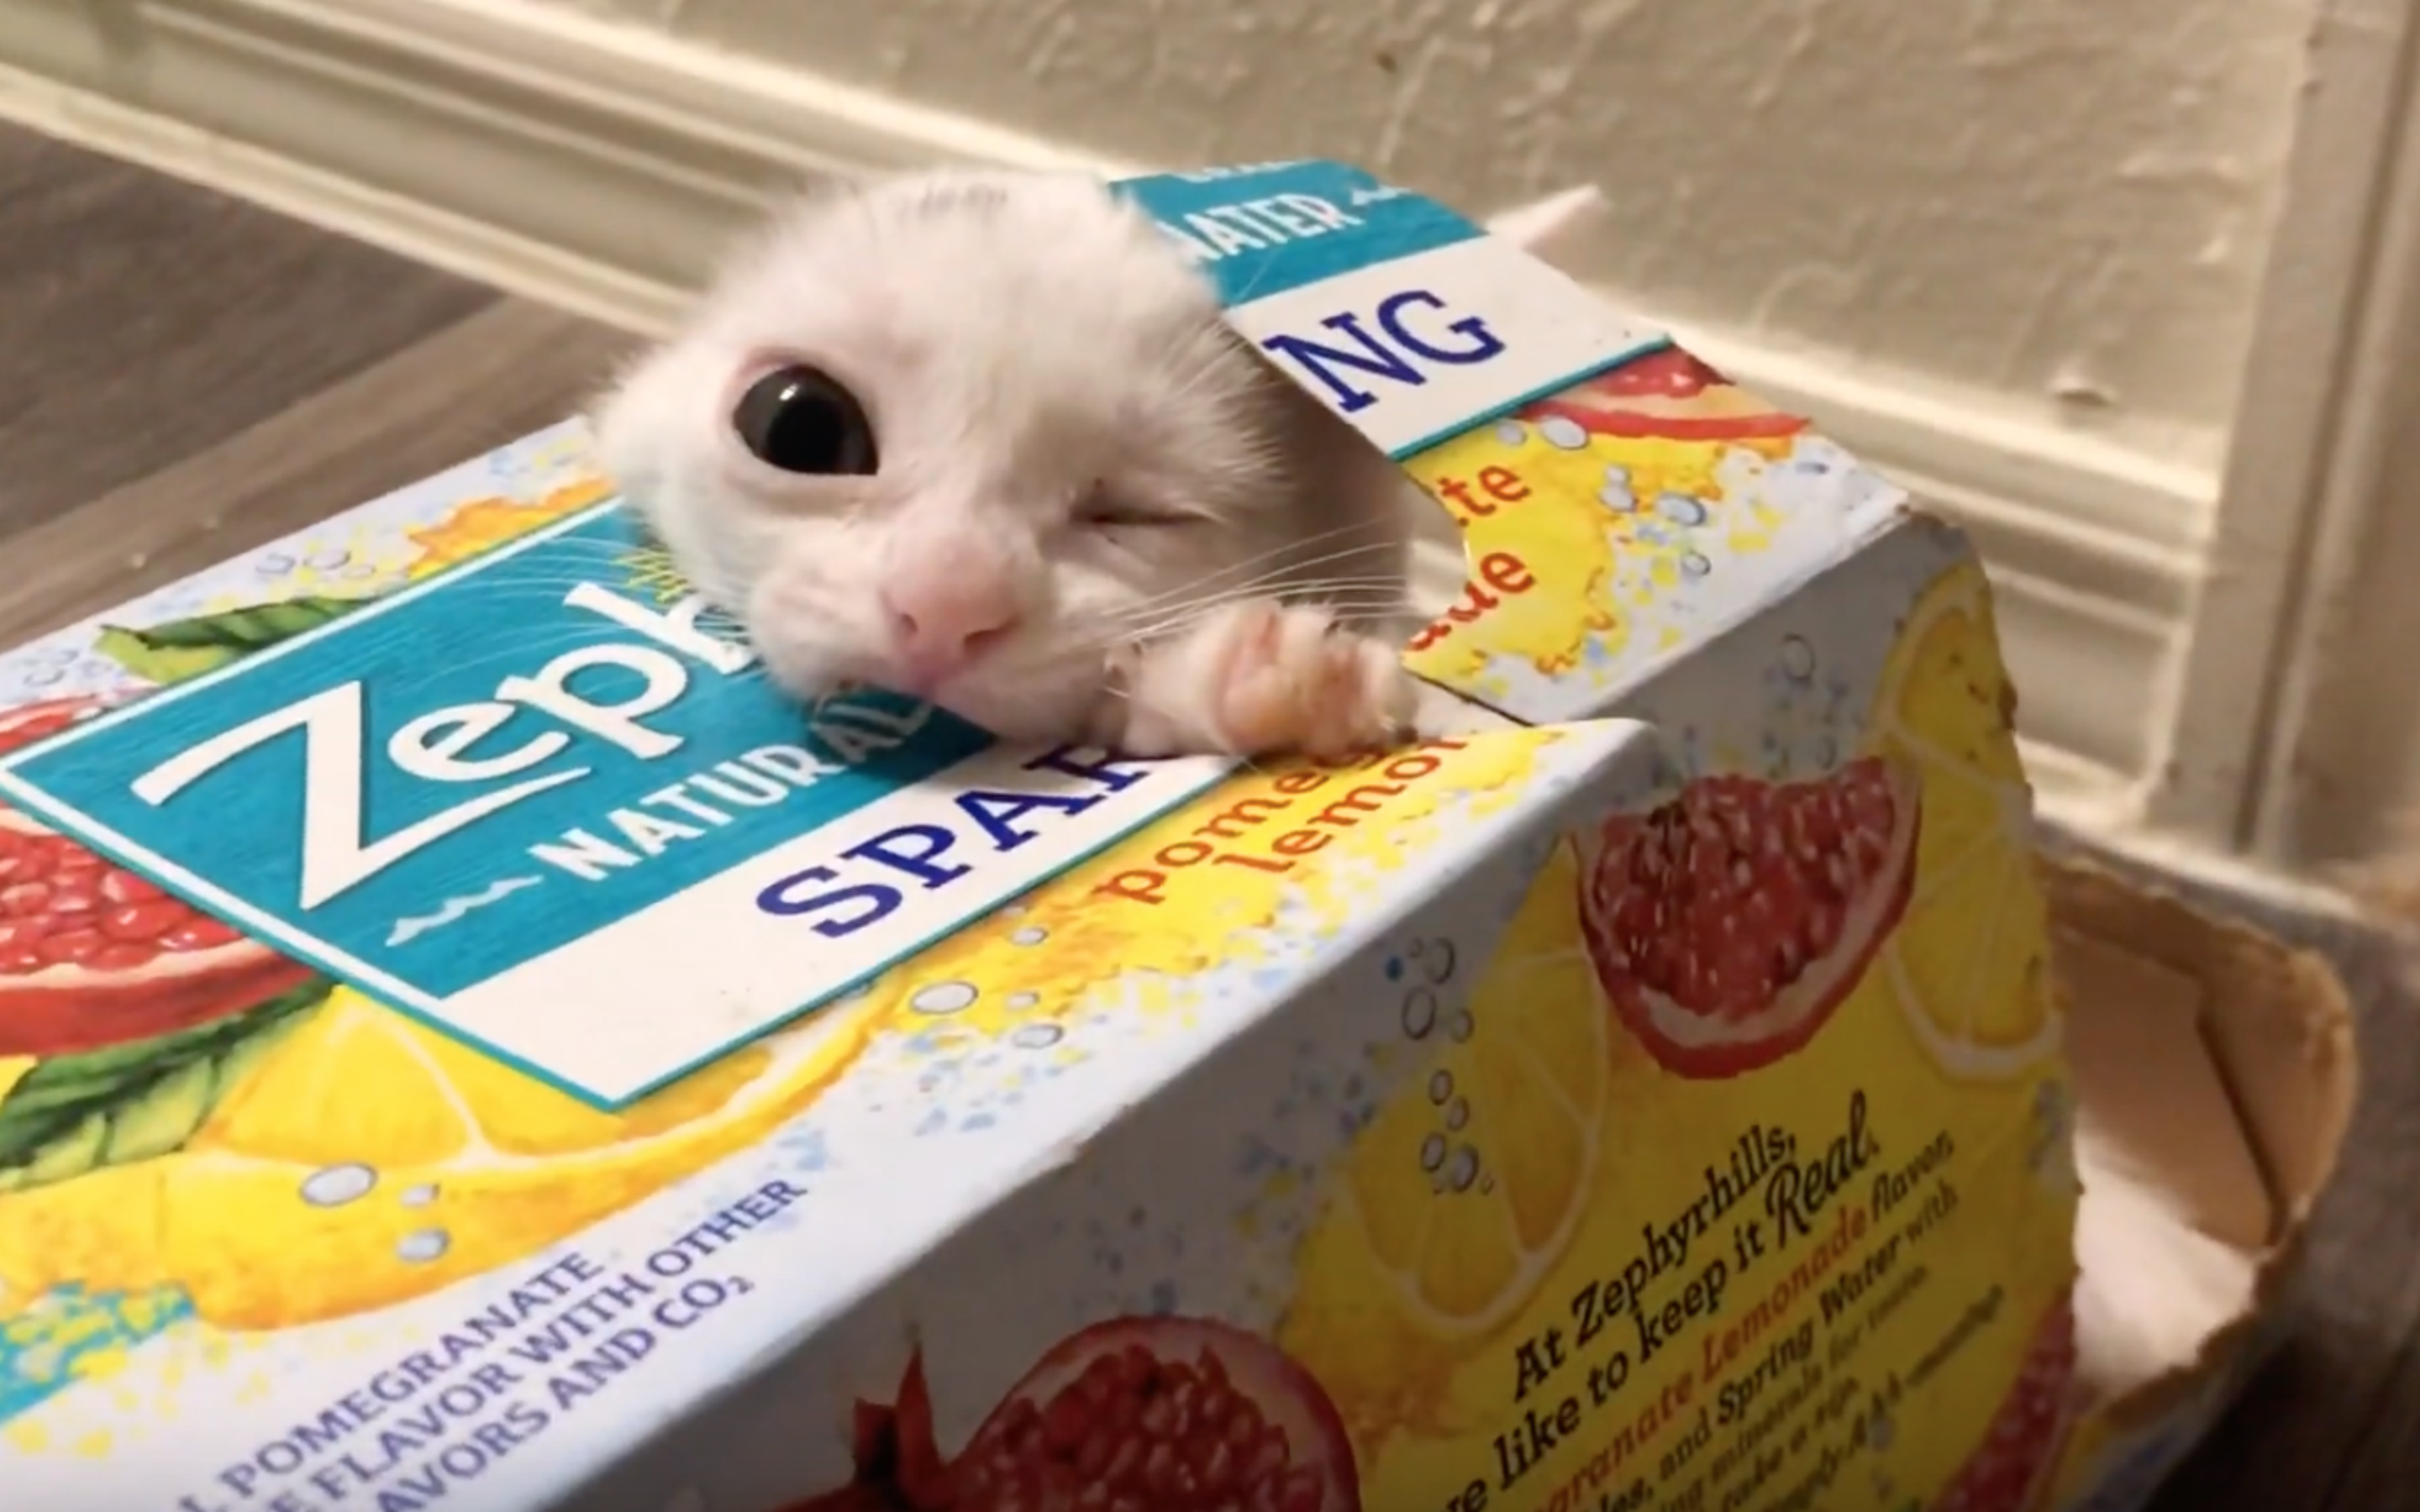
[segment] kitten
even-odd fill
[[[824,193],[783,218],[712,286],[684,330],[625,371],[595,416],[602,460],[705,597],[738,617],[776,682],[804,700],[861,681],[923,697],[1008,738],[1086,741],[1141,754],[1346,752],[1406,734],[1419,695],[1397,647],[1462,587],[1462,547],[1447,515],[1359,435],[1265,363],[1225,326],[1214,289],[1140,212],[1085,177],[947,170],[889,178]],[[1575,238],[1603,203],[1585,190],[1516,211],[1503,227],[1521,245]]]

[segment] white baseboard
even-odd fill
[[[15,0],[0,36],[0,113],[529,295],[639,330],[660,327],[729,235],[783,188],[822,175],[945,161],[1124,168],[1037,140],[552,6],[499,0]],[[2164,758],[2168,680],[2199,573],[2216,479],[2047,426],[2005,422],[1923,386],[1841,377],[1844,368],[1717,332],[1690,330],[1683,338],[1776,401],[1800,410],[1973,532],[2002,590],[2003,621],[2047,804],[2102,831],[2128,824],[2146,779]]]

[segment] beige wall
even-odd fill
[[[2308,0],[593,0],[575,8],[671,27],[684,37],[1133,160],[1177,162],[1320,153],[1347,157],[1470,207],[1593,178],[1624,208],[1623,230],[1588,271],[1676,321],[1933,378],[2031,413],[2054,413],[2182,460],[2209,460],[2231,411],[2313,8]]]
[[[156,163],[535,295],[644,327],[672,318],[725,239],[799,178],[941,161],[1146,167],[1318,152],[1356,160],[1475,211],[1586,180],[1607,191],[1619,215],[1574,270],[1832,432],[1971,532],[1992,569],[2036,785],[2070,821],[2238,851],[2242,817],[2319,767],[2303,734],[2420,738],[2344,718],[2330,678],[2302,671],[2281,695],[2276,668],[2344,662],[2307,609],[2379,594],[2359,569],[2378,534],[2353,465],[2398,424],[2366,401],[2369,368],[2420,372],[2420,327],[2381,317],[2366,285],[2419,258],[2420,233],[2381,240],[2384,172],[2413,106],[2403,54],[2420,0],[1235,0],[1179,7],[1162,0],[0,0],[0,114]],[[2368,794],[2413,764],[2401,751],[2363,764]],[[2378,806],[2347,804],[2346,831]]]

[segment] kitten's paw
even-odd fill
[[[1298,752],[1323,758],[1386,747],[1408,734],[1416,701],[1416,688],[1393,647],[1338,626],[1322,609],[1258,602],[1237,605],[1215,616],[1197,632],[1209,701],[1209,723],[1228,751],[1246,756]]]

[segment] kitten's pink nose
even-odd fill
[[[919,574],[913,581],[894,583],[881,591],[881,600],[890,619],[899,656],[910,677],[927,684],[954,673],[1007,634],[1018,620],[1018,606],[1011,588],[1001,575],[985,573]]]

